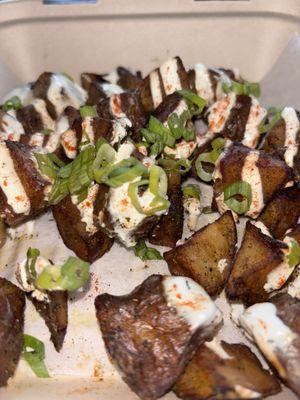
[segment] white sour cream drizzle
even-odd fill
[[[16,88],[11,91],[2,99],[1,103],[3,104],[8,100],[15,96],[19,97],[20,100],[22,104],[22,106],[26,106],[30,104],[33,98],[31,87],[31,84],[24,85],[26,86]]]
[[[126,114],[123,112],[121,104],[121,100],[120,95],[116,94],[115,94],[110,97],[110,111],[113,117],[119,118],[126,117]]]
[[[283,110],[281,115],[285,122],[285,141],[284,145],[286,149],[284,154],[284,158],[288,166],[293,167],[294,162],[294,158],[297,154],[299,145],[297,142],[297,134],[300,128],[300,124],[297,115],[296,110],[291,107],[285,107]]]
[[[251,223],[259,229],[261,230],[261,232],[267,236],[272,237],[271,233],[270,232],[267,227],[266,227],[262,221],[251,221]]]
[[[112,84],[117,85],[117,83],[119,79],[119,75],[117,71],[117,69],[114,70],[109,73],[104,75],[104,79],[108,82]]]
[[[8,113],[2,115],[1,117],[0,115],[0,140],[4,140],[19,141],[21,136],[25,133],[22,125],[15,117]]]
[[[42,147],[45,137],[42,133],[36,133],[32,135],[31,135],[30,139],[28,143],[31,146]]]
[[[224,360],[233,358],[224,350],[224,349],[219,339],[215,338],[211,341],[207,342],[205,342],[205,346],[209,348],[212,351],[220,358]]]
[[[274,365],[281,376],[285,377],[286,373],[276,354],[276,350],[280,350],[284,354],[288,354],[290,350],[293,340],[298,336],[276,315],[276,306],[271,303],[259,303],[250,307],[240,316],[239,320],[241,325],[246,331],[255,341],[266,358]]]
[[[87,198],[78,204],[77,203],[77,196],[71,196],[71,201],[72,199],[73,204],[75,204],[79,211],[81,216],[81,221],[85,223],[86,225],[86,231],[90,233],[94,233],[97,231],[97,227],[94,224],[94,205],[99,189],[99,185],[97,184],[93,184],[88,190]]]
[[[13,159],[10,154],[9,150],[4,142],[0,143],[0,186],[6,197],[8,205],[10,205],[16,214],[29,214],[31,206],[30,201],[27,195],[23,185],[15,169]]]
[[[54,106],[58,115],[61,115],[64,110],[67,106],[72,106],[78,109],[81,105],[85,104],[87,97],[86,91],[62,74],[55,74],[55,73],[51,75],[51,81],[47,93],[47,97]]]
[[[67,116],[68,115],[62,115],[58,120],[56,125],[56,129],[54,130],[60,134],[64,133],[66,131],[70,128],[69,120]]]
[[[63,148],[67,157],[70,159],[74,159],[76,157],[77,153],[77,136],[75,131],[71,129],[69,129],[63,133],[60,140]]]
[[[118,118],[114,120],[113,124],[112,139],[110,143],[111,144],[113,145],[117,143],[127,136],[126,126],[127,127],[132,127],[132,123],[131,122],[128,118],[124,117],[122,118]]]
[[[101,86],[102,90],[104,91],[105,95],[109,97],[115,94],[119,94],[124,92],[124,90],[118,85],[110,83],[102,83]]]
[[[194,68],[195,72],[195,87],[198,95],[206,100],[209,105],[213,103],[214,99],[214,93],[211,80],[210,77],[209,71],[203,64],[199,63],[197,64],[196,64]]]
[[[267,275],[267,280],[264,286],[264,290],[267,292],[271,292],[279,289],[285,284],[288,279],[292,274],[295,268],[290,266],[289,263],[288,257],[291,251],[291,246],[294,239],[288,236],[286,236],[283,241],[284,243],[288,244],[288,248],[282,250],[283,256],[283,261]]]
[[[250,151],[245,159],[241,174],[241,180],[249,183],[251,187],[252,193],[252,201],[249,209],[246,214],[248,217],[256,218],[264,207],[264,200],[262,182],[260,174],[259,169],[256,164],[259,158],[259,152],[255,151]]]
[[[182,86],[178,72],[177,58],[171,58],[168,60],[160,66],[160,71],[166,95],[172,94],[173,93],[178,90],[182,90]]]
[[[226,96],[220,100],[216,102],[210,107],[208,119],[208,123],[209,127],[208,131],[211,133],[217,133],[222,131],[230,114],[231,111],[235,104],[236,100],[236,93],[231,93]]]
[[[182,277],[173,277],[165,276],[163,279],[164,292],[168,305],[176,310],[179,316],[185,320],[189,326],[191,331],[194,332],[201,327],[205,328],[206,327],[216,326],[222,319],[221,313],[205,290],[198,284],[190,278]]]
[[[157,105],[160,105],[163,99],[163,98],[160,85],[159,73],[158,70],[155,70],[150,73],[149,77],[151,94],[154,107],[155,108],[159,106]]]
[[[41,99],[35,99],[32,103],[32,104],[36,111],[40,116],[43,124],[44,129],[50,129],[54,130],[55,128],[55,122],[50,116],[47,110],[45,101]]]
[[[242,144],[251,148],[256,148],[260,135],[258,128],[261,122],[267,114],[267,110],[260,105],[256,98],[251,96],[251,100],[252,102],[247,122],[244,133],[244,137],[242,141]]]
[[[198,221],[200,216],[202,212],[202,209],[201,204],[199,199],[190,197],[186,197],[183,202],[183,206],[187,214],[187,224],[188,228],[192,231],[196,231]]]

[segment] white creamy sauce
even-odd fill
[[[114,119],[113,126],[112,139],[110,143],[113,145],[117,143],[127,136],[127,132],[126,127],[132,127],[132,125],[131,121],[127,118],[123,117],[124,118],[119,118],[115,120]]]
[[[67,116],[66,115],[62,115],[58,120],[56,125],[56,129],[54,130],[60,134],[64,133],[66,131],[70,128],[69,120]]]
[[[163,99],[160,85],[159,72],[158,70],[154,70],[154,71],[150,73],[149,77],[151,94],[154,107],[155,108],[159,106],[157,105],[160,105]]]
[[[272,237],[272,236],[269,230],[264,224],[262,221],[251,221],[251,223],[259,229],[261,230],[261,232],[267,236]]]
[[[220,273],[223,274],[224,270],[227,268],[228,264],[228,260],[226,259],[220,259],[218,262],[218,263],[217,267]]]
[[[285,377],[285,371],[277,357],[276,350],[280,350],[284,354],[288,354],[290,350],[292,342],[298,336],[276,315],[276,306],[271,303],[259,303],[250,307],[241,315],[239,320],[241,325],[246,331],[255,341],[262,352],[265,356],[276,368],[281,376]]]
[[[164,148],[164,152],[169,155],[173,155],[176,159],[185,158],[189,158],[193,153],[197,146],[197,141],[190,141],[188,142],[183,139],[180,142],[176,143],[175,147],[173,148],[167,146]]]
[[[31,206],[30,201],[28,197],[20,179],[15,169],[13,159],[10,154],[9,150],[4,142],[0,143],[0,186],[5,195],[7,199],[7,203],[12,207],[13,211],[17,214],[29,214]]]
[[[73,159],[76,157],[77,153],[77,136],[75,131],[71,129],[69,129],[62,134],[60,139],[61,143],[66,155],[69,159]]]
[[[8,100],[15,96],[19,97],[20,101],[21,99],[22,106],[26,106],[30,104],[33,98],[33,96],[31,88],[31,84],[24,85],[26,86],[16,88],[11,91],[3,98],[1,102],[2,104],[6,102]]]
[[[59,133],[55,132],[51,132],[48,137],[47,140],[46,144],[44,147],[47,153],[51,153],[55,151],[59,146],[60,142],[60,138],[61,136]]]
[[[260,124],[267,114],[267,110],[260,105],[256,98],[251,96],[252,103],[251,106],[247,122],[244,133],[244,137],[242,141],[242,144],[251,148],[256,148],[260,135],[258,128]]]
[[[172,112],[169,116],[172,114],[176,114],[180,117],[183,113],[184,111],[188,110],[188,107],[186,101],[182,99],[183,100],[180,100],[177,106]],[[168,118],[163,124],[164,126],[168,127]]]
[[[215,93],[217,101],[227,95],[223,92],[223,84],[226,83],[227,85],[231,85],[231,80],[227,74],[222,70],[217,68],[209,68],[213,71],[218,75],[216,88]]]
[[[241,174],[241,180],[249,183],[251,187],[252,193],[252,201],[249,209],[246,214],[248,216],[252,218],[257,218],[264,206],[264,200],[262,182],[260,174],[259,169],[256,164],[259,158],[259,152],[255,151],[250,151],[246,157],[244,163]]]
[[[267,292],[271,292],[279,289],[285,284],[288,279],[292,274],[295,268],[290,266],[289,263],[288,257],[291,251],[291,246],[294,239],[288,236],[286,236],[283,241],[284,243],[288,244],[288,248],[282,250],[283,257],[283,261],[267,275],[267,280],[264,286],[264,290]]]
[[[113,117],[119,118],[126,117],[126,114],[123,112],[121,104],[121,100],[120,95],[116,94],[115,94],[110,97],[110,113],[111,113]]]
[[[214,100],[214,93],[211,80],[210,77],[209,71],[203,64],[199,63],[197,64],[196,64],[194,68],[195,72],[195,87],[198,95],[207,101],[207,104],[210,105]]]
[[[115,94],[119,94],[124,92],[124,91],[119,85],[110,83],[102,83],[101,86],[102,89],[106,95],[107,96],[109,97]]]
[[[230,317],[232,321],[236,326],[240,326],[239,318],[243,313],[245,310],[245,308],[243,304],[241,303],[231,303],[230,306]]]
[[[43,124],[44,129],[50,129],[54,130],[55,128],[55,122],[50,116],[47,110],[45,101],[41,99],[34,99],[34,102],[33,100],[32,104],[38,114],[40,114],[41,119]]]
[[[209,348],[212,351],[220,358],[224,360],[233,358],[224,350],[224,349],[219,339],[215,338],[211,341],[207,342],[205,342],[205,346]]]
[[[161,75],[166,95],[172,94],[173,93],[178,90],[182,90],[182,86],[178,72],[177,58],[171,58],[161,65],[160,70]]]
[[[213,104],[209,110],[208,122],[209,128],[209,132],[213,133],[217,133],[222,131],[230,114],[231,111],[235,104],[236,100],[236,93],[231,93],[226,96]]]
[[[104,79],[108,82],[112,84],[117,85],[117,83],[119,79],[119,75],[117,71],[117,69],[114,70],[109,73],[104,75]]]
[[[176,310],[179,316],[183,318],[189,326],[191,331],[194,332],[198,329],[217,325],[221,321],[222,317],[221,313],[211,298],[202,287],[190,278],[183,277],[165,276],[163,279],[164,292],[168,305]]]
[[[294,158],[297,154],[299,145],[297,142],[297,134],[300,128],[300,124],[297,115],[296,110],[291,107],[285,107],[283,110],[281,115],[285,122],[286,127],[285,134],[285,141],[284,145],[286,149],[284,154],[284,158],[288,166],[293,167],[294,163]]]
[[[32,296],[38,300],[41,301],[49,301],[48,295],[44,292],[40,290],[36,289],[36,288],[32,283],[28,282],[28,278],[26,268],[26,264],[27,260],[26,259],[20,263],[18,263],[16,273],[16,277],[22,288],[25,292],[32,292]],[[44,268],[48,267],[51,264],[50,261],[45,258],[41,256],[38,256],[35,265],[35,270],[37,275],[38,275],[42,272]]]
[[[93,184],[88,190],[87,198],[78,204],[77,205],[77,196],[71,196],[71,199],[74,205],[75,203],[81,215],[81,221],[85,223],[86,225],[86,231],[90,233],[94,233],[97,231],[97,227],[94,224],[94,205],[99,189],[99,185],[97,184]]]
[[[254,399],[259,398],[259,400],[262,396],[261,393],[255,391],[247,388],[241,385],[235,385],[234,387],[235,391],[240,398],[241,399]]]
[[[291,296],[300,300],[300,268],[298,267],[297,273],[295,278],[288,286],[288,294]]]
[[[95,140],[94,133],[93,121],[94,121],[93,117],[88,116],[84,118],[82,122],[82,135],[81,144],[82,144],[88,140],[91,144],[94,144]],[[88,145],[87,143],[86,145],[82,146],[82,149]]]
[[[30,146],[41,147],[43,146],[43,144],[45,137],[46,136],[41,133],[36,133],[30,136],[29,144]]]
[[[81,106],[85,103],[87,99],[87,95],[85,90],[62,74],[51,74],[51,82],[47,92],[47,96],[49,100],[55,107],[58,116],[62,114],[64,110],[67,106],[72,106],[78,109]]]
[[[21,136],[25,133],[22,125],[15,117],[8,113],[4,113],[2,117],[0,115],[0,140],[4,140],[19,141]]]
[[[199,199],[190,197],[186,197],[188,198],[184,198],[183,205],[184,208],[187,214],[187,224],[188,228],[192,231],[196,231],[198,221],[200,216],[202,212],[202,209],[201,204]]]

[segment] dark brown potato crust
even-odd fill
[[[264,285],[267,280],[267,275],[283,261],[283,255],[282,250],[288,247],[287,245],[263,234],[261,230],[248,221],[246,227],[244,237],[241,246],[236,255],[228,282],[226,288],[226,293],[229,299],[236,299],[241,300],[244,304],[249,305],[261,302],[267,301],[269,297],[269,293],[264,290]]]
[[[9,378],[12,377],[16,369],[21,353],[23,345],[24,311],[25,311],[25,295],[21,290],[10,282],[3,278],[0,278],[0,387],[6,385]]]
[[[251,350],[245,344],[231,344],[221,341],[221,345],[225,352],[229,355],[230,359],[222,359],[212,350],[204,344],[197,351],[193,358],[187,366],[173,389],[177,396],[185,400],[224,400],[231,399],[240,400],[235,389],[236,384],[260,393],[262,397],[273,395],[281,391],[280,386],[276,378],[263,368],[259,360]]]
[[[59,352],[62,348],[67,329],[68,321],[68,293],[65,291],[48,291],[49,302],[44,301],[40,301],[28,294],[28,298],[32,301],[36,309],[44,320],[51,334],[50,338],[54,345],[55,349]]]
[[[124,380],[137,395],[146,400],[152,400],[163,396],[173,385],[198,346],[205,340],[203,336],[212,333],[196,331],[193,335],[184,319],[178,316],[176,310],[168,306],[164,295],[162,281],[164,276],[152,275],[147,279],[130,294],[123,296],[115,296],[104,294],[98,296],[95,301],[96,313],[100,326],[106,348],[112,361],[119,369]]]
[[[229,210],[221,216],[218,220],[202,228],[183,244],[165,253],[164,256],[172,275],[185,276],[192,278],[198,283],[212,296],[219,294],[223,290],[229,275],[234,255],[237,238],[236,227],[232,214]],[[227,259],[228,263],[221,274],[218,268],[218,262],[222,259]]]
[[[168,174],[168,198],[171,204],[167,215],[163,215],[158,224],[154,228],[150,234],[149,239],[150,243],[163,246],[170,247],[175,247],[178,240],[181,239],[183,230],[184,215],[182,195],[181,184],[181,177],[180,173],[176,172],[172,172]]]
[[[297,224],[298,219],[300,215],[300,188],[294,187],[288,187],[290,188],[285,188],[276,193],[275,195],[266,206],[259,217],[258,220],[264,223],[264,224],[269,230],[273,237],[279,240],[283,239],[287,230],[293,227]]]

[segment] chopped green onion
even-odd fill
[[[163,258],[159,252],[159,251],[154,248],[150,247],[147,246],[144,240],[141,240],[135,245],[134,250],[135,255],[141,259],[142,261],[151,260],[159,260],[163,259]]]
[[[48,136],[53,132],[54,132],[52,129],[48,128],[45,129],[40,132],[40,133],[46,136]]]
[[[76,257],[69,257],[67,261],[61,266],[51,265],[43,269],[43,271],[38,276],[35,282],[35,286],[39,289],[44,290],[61,290],[74,291],[80,288],[85,285],[89,278],[89,264]]]
[[[37,377],[42,378],[48,378],[49,374],[44,362],[45,356],[45,347],[43,342],[36,338],[28,334],[24,334],[24,340],[23,345],[22,356],[29,365]]]
[[[232,210],[238,214],[245,214],[249,210],[252,200],[252,191],[251,187],[249,183],[244,181],[237,181],[228,186],[224,190],[224,201],[227,206]],[[244,198],[240,201],[235,198],[236,194]]]
[[[210,182],[211,181],[213,177],[213,173],[204,170],[202,163],[203,162],[210,164],[214,166],[215,164],[216,163],[212,160],[211,153],[203,153],[199,155],[195,162],[195,166],[197,174],[199,177],[201,179],[206,182]]]
[[[168,118],[168,126],[170,130],[173,137],[177,140],[181,138],[182,136],[182,131],[184,130],[184,126],[182,118],[179,117],[178,114],[174,113]]]
[[[87,117],[97,117],[98,114],[97,113],[96,106],[84,106],[80,107],[80,112],[81,116],[83,119]]]
[[[245,82],[243,83],[237,82],[233,80],[231,80],[231,84],[226,83],[228,82],[223,82],[222,87],[223,91],[227,94],[231,92],[234,92],[238,94],[252,95],[255,97],[259,97],[260,95],[260,87],[258,83]]]
[[[180,173],[183,174],[187,173],[190,169],[191,167],[191,162],[187,159],[182,158],[180,159],[164,158],[162,158],[158,160],[158,164],[162,166],[166,172],[168,172],[175,171]]]
[[[204,215],[205,214],[209,214],[213,213],[213,211],[211,207],[212,206],[208,206],[204,207],[202,211]]]
[[[27,258],[25,267],[27,280],[28,283],[31,284],[35,281],[37,273],[36,275],[36,271],[35,266],[38,256],[40,255],[40,251],[38,249],[29,247],[29,248],[27,252]]]
[[[152,116],[150,116],[148,127],[149,131],[154,133],[160,136],[163,142],[166,146],[173,147],[175,144],[175,139],[171,134],[168,128],[163,125],[158,119]]]
[[[201,114],[203,110],[206,105],[206,101],[202,98],[193,92],[189,90],[179,90],[178,93],[186,100],[190,103],[196,106],[197,108],[196,114]]]
[[[182,136],[185,141],[191,141],[195,139],[195,131],[187,128],[184,128],[183,132],[182,130]]]
[[[52,179],[56,179],[59,168],[58,167],[49,156],[48,154],[33,153],[37,161],[38,165],[39,168],[42,173],[43,174]]]
[[[7,112],[8,111],[12,109],[17,110],[21,108],[22,108],[22,106],[21,99],[17,96],[13,96],[5,102],[2,106],[3,111]]]
[[[67,196],[68,196],[69,192],[68,185],[68,180],[66,179],[61,180],[57,179],[53,183],[50,195],[48,201],[49,204],[53,205],[57,204]]]
[[[258,129],[260,134],[262,134],[271,131],[275,125],[279,122],[281,118],[282,108],[275,108],[273,107],[268,110],[270,114],[273,114],[273,116],[271,120],[266,124],[265,125],[264,121],[261,123]]]
[[[151,147],[150,152],[150,156],[155,156],[163,152],[165,146],[162,140],[158,139]]]
[[[65,72],[62,72],[62,76],[63,75],[68,79],[73,82],[75,82],[74,78],[72,76]]]
[[[200,200],[200,196],[201,192],[199,187],[197,185],[193,184],[188,184],[182,188],[183,195],[186,197],[190,197],[195,198],[199,200]]]
[[[149,188],[150,192],[157,196],[157,195],[164,196],[166,195],[168,186],[168,180],[167,176],[165,172],[161,167],[154,165],[150,167],[149,178]]]
[[[296,240],[293,240],[291,244],[291,248],[290,253],[288,256],[288,262],[291,267],[294,267],[300,264],[300,246],[297,242]]]
[[[50,154],[47,154],[49,159],[56,165],[61,168],[65,166],[65,164],[57,155],[53,153],[48,153]]]

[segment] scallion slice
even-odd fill
[[[35,266],[37,259],[40,254],[40,252],[38,249],[29,247],[28,251],[27,252],[27,258],[25,267],[27,280],[28,283],[31,284],[35,281],[37,275],[36,272]]]
[[[24,333],[24,340],[23,345],[22,356],[29,365],[37,377],[42,378],[49,378],[49,374],[44,362],[45,356],[45,347],[43,342],[33,336]]]
[[[154,248],[150,247],[147,246],[144,240],[141,240],[135,245],[134,250],[135,255],[141,259],[142,261],[151,260],[159,260],[163,259],[163,258],[159,252],[159,251]]]
[[[46,136],[48,136],[53,132],[54,132],[52,129],[48,128],[44,129],[40,132],[40,133]]]
[[[180,159],[164,158],[162,158],[158,160],[158,164],[162,166],[166,172],[168,172],[175,171],[180,173],[181,174],[185,174],[190,170],[191,166],[191,162],[187,159],[182,158]]]
[[[300,264],[300,246],[297,242],[296,240],[293,240],[291,244],[291,248],[290,253],[288,256],[288,262],[291,267],[294,267]]]
[[[197,174],[199,177],[201,179],[206,182],[210,182],[211,181],[213,177],[213,173],[211,172],[205,171],[202,164],[204,162],[210,164],[215,165],[215,162],[212,160],[211,153],[203,153],[199,155],[195,162],[195,166]]]
[[[184,99],[188,101],[188,104],[192,104],[196,106],[197,108],[195,114],[201,114],[206,104],[206,101],[202,98],[193,92],[189,90],[179,90],[178,92]]]
[[[258,129],[260,134],[262,134],[271,131],[275,125],[279,122],[281,118],[282,108],[277,108],[271,107],[273,108],[269,108],[268,111],[271,115],[273,115],[271,119],[266,125],[263,120]]]
[[[97,117],[98,114],[97,113],[96,106],[84,106],[80,107],[80,112],[81,116],[83,119],[87,117]]]
[[[69,257],[67,261],[61,266],[51,265],[43,269],[43,271],[37,277],[35,281],[35,285],[38,289],[45,290],[59,290],[74,291],[80,288],[85,285],[89,278],[89,264],[76,257]]]
[[[38,165],[39,168],[42,173],[43,174],[52,179],[56,179],[59,168],[58,167],[49,156],[48,154],[33,153],[37,161]]]
[[[245,214],[249,209],[251,205],[252,199],[252,191],[251,187],[249,183],[244,181],[237,181],[228,186],[224,190],[224,202],[230,209],[238,214]],[[242,197],[242,200],[239,200],[234,197],[238,195],[238,196]]]
[[[231,84],[226,83],[228,82],[223,82],[222,87],[223,91],[227,94],[231,92],[234,92],[238,94],[251,95],[255,97],[259,97],[260,95],[260,87],[258,83],[245,82],[243,83],[237,82],[233,80],[231,80]]]
[[[173,147],[175,144],[175,139],[171,134],[168,128],[167,128],[156,118],[152,116],[150,116],[148,127],[149,131],[154,133],[160,136],[162,141],[166,146]]]
[[[176,113],[173,113],[168,119],[168,126],[170,130],[173,137],[177,140],[181,138],[182,136],[182,131],[184,130],[184,126],[183,121]]]
[[[22,104],[21,99],[17,96],[13,96],[5,102],[2,106],[3,111],[7,112],[8,111],[12,109],[17,110],[21,108],[22,108]]]
[[[165,172],[161,167],[154,165],[150,167],[149,178],[149,188],[150,192],[157,196],[157,195],[164,196],[166,195],[168,186],[168,180],[167,176]]]
[[[185,197],[190,197],[195,198],[199,200],[200,200],[200,196],[201,192],[199,186],[198,186],[194,184],[187,184],[189,185],[185,185],[182,189],[182,192]]]

